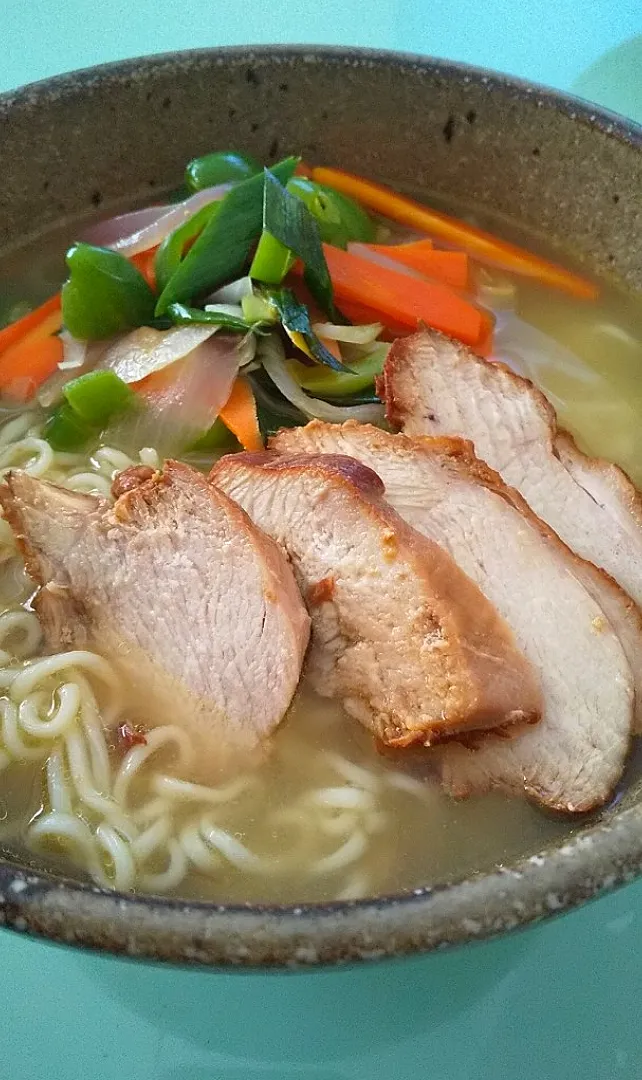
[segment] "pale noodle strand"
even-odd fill
[[[0,476],[4,476],[12,469],[18,467],[34,477],[43,477],[51,468],[54,462],[54,453],[49,444],[43,439],[28,436],[18,442],[9,445],[0,451]]]
[[[41,712],[43,698],[51,699],[50,696],[41,691],[33,693],[21,701],[18,710],[18,722],[21,730],[35,739],[52,740],[65,734],[76,721],[80,704],[80,689],[75,683],[66,683],[57,689],[57,703],[51,716],[42,720]],[[46,707],[42,711],[46,714]]]
[[[106,875],[112,887],[120,891],[130,891],[134,886],[136,878],[136,868],[131,849],[131,842],[119,834],[112,826],[102,823],[95,830],[95,837],[97,848],[103,858],[103,862],[111,863],[111,874],[108,870]]]
[[[149,892],[163,893],[176,889],[184,879],[188,870],[188,863],[187,858],[178,840],[172,839],[168,844],[169,864],[163,872],[155,874],[151,873],[142,873],[139,878],[139,884],[142,889]]]
[[[110,665],[101,657],[94,653],[83,650],[73,650],[65,653],[60,653],[34,661],[15,678],[10,689],[12,701],[18,702],[34,689],[38,683],[65,670],[80,668],[95,676],[112,691],[117,691],[117,677]]]

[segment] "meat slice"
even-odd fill
[[[111,661],[126,680],[128,699],[150,724],[176,723],[192,733],[197,757],[208,772],[237,751],[255,746],[279,724],[296,689],[309,634],[309,620],[288,562],[276,544],[257,529],[243,511],[194,469],[169,460],[160,474],[132,470],[115,479],[116,490],[123,492],[113,506],[106,500],[65,490],[17,471],[0,491],[0,502],[24,552],[29,572],[41,588],[36,604],[51,648],[92,647]]]
[[[475,586],[441,547],[412,530],[382,499],[383,485],[377,475],[349,458],[328,456],[283,456],[268,454],[228,456],[212,469],[211,479],[244,507],[255,522],[286,548],[311,611],[313,633],[309,661],[310,678],[319,693],[340,699],[347,710],[388,745],[428,744],[454,732],[494,727],[540,716],[541,700],[537,679],[516,647],[510,630]]]
[[[557,430],[555,413],[548,401],[532,384],[501,364],[485,361],[460,344],[431,330],[396,342],[390,352],[379,387],[391,422],[409,435],[457,435],[472,440],[477,454],[523,496],[530,507],[576,554],[607,573],[595,573],[590,565],[578,570],[586,587],[602,608],[618,634],[634,674],[637,695],[636,730],[642,732],[642,623],[638,606],[642,600],[642,498],[619,467],[583,455],[569,435]]]
[[[620,777],[630,745],[633,689],[630,670],[618,639],[582,583],[585,565],[529,510],[523,499],[474,455],[471,444],[456,438],[410,438],[352,422],[340,426],[314,421],[303,428],[282,431],[270,442],[280,453],[346,453],[376,471],[385,484],[386,499],[407,523],[445,548],[508,622],[522,651],[541,677],[545,706],[542,722],[507,741],[489,733],[472,749],[452,744],[436,750],[446,786],[457,795],[499,786],[515,792],[527,790],[548,806],[567,811],[586,810],[605,802]]]

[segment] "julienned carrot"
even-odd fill
[[[487,232],[425,206],[395,192],[392,189],[338,169],[319,167],[312,170],[312,179],[351,197],[370,209],[398,223],[424,231],[464,250],[479,259],[515,273],[535,279],[546,285],[562,290],[579,299],[596,300],[599,290],[595,284],[526,250],[502,240]]]
[[[412,332],[422,322],[476,348],[486,342],[492,329],[491,317],[442,284],[409,276],[375,263],[349,252],[324,244],[323,248],[338,306],[346,301],[367,307],[384,316],[383,323],[390,319]]]
[[[63,357],[63,344],[58,336],[35,336],[27,335],[0,355],[0,391],[16,401],[25,402],[31,398],[41,384],[54,373]]]
[[[377,244],[363,245],[378,254],[388,258],[433,279],[455,288],[463,290],[468,288],[470,281],[469,256],[464,252],[435,250],[430,240],[422,240],[409,243],[383,245]]]
[[[44,320],[61,309],[61,294],[57,293],[37,308],[0,330],[0,354],[33,330],[37,329]],[[57,329],[60,329],[62,321],[61,315],[59,315]]]
[[[228,400],[218,416],[246,450],[251,451],[261,451],[264,447],[258,421],[256,403],[253,392],[249,383],[243,376],[237,376]]]

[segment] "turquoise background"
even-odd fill
[[[642,1030],[639,1001],[642,984],[642,882],[560,920],[502,940],[464,950],[375,967],[292,976],[222,975],[142,966],[61,949],[0,932],[0,1080],[300,1080],[611,1080],[642,1077]],[[642,2],[560,0],[545,2],[443,0],[432,7],[418,0],[284,0],[134,0],[0,0],[0,91],[72,68],[149,52],[209,45],[296,41],[388,47],[429,53],[486,66],[580,93],[642,121]]]

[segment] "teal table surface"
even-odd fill
[[[0,931],[0,1080],[304,1080],[612,1080],[642,1077],[642,1028],[638,1013],[642,986],[642,882],[566,917],[514,936],[469,949],[366,968],[295,975],[224,975],[139,965],[61,949]],[[0,91],[73,68],[151,52],[211,45],[298,41],[394,48],[437,55],[498,69],[581,94],[642,122],[642,0],[556,0],[555,4],[537,0],[451,0],[431,6],[421,0],[378,0],[366,6],[358,0],[290,0],[285,4],[224,0],[100,0],[1,0],[0,5]]]

